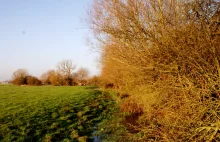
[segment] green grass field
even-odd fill
[[[111,98],[111,94],[104,93],[91,87],[66,87],[44,86],[37,87],[23,86],[0,85],[0,141],[6,142],[13,141],[52,141],[93,141],[93,135],[97,128],[96,126],[111,118],[114,111],[115,111],[114,102]]]

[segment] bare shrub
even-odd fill
[[[75,78],[80,81],[87,80],[89,77],[89,70],[85,68],[82,68],[78,69],[78,70],[75,74]]]
[[[100,86],[101,82],[100,77],[95,75],[96,76],[92,76],[92,77],[88,79],[88,85],[95,86]]]
[[[32,76],[27,76],[26,79],[26,84],[32,86],[40,86],[42,84],[40,80],[36,77]]]
[[[50,85],[58,86],[62,86],[64,81],[63,82],[63,78],[62,75],[58,72],[54,70],[52,70],[50,71],[49,82],[52,84]]]
[[[24,77],[18,77],[12,80],[12,82],[13,85],[18,85],[18,86],[26,84],[26,78]]]
[[[141,110],[143,114],[139,116],[139,120],[142,126],[137,128],[143,137],[135,139],[146,141],[220,141],[219,124],[219,110],[220,102],[219,98],[220,70],[220,40],[219,36],[220,18],[219,9],[220,5],[218,0],[205,1],[201,0],[169,0],[165,1],[161,0],[94,0],[93,7],[90,16],[90,24],[102,52],[102,77],[114,84],[119,91],[128,93],[130,97],[123,100],[124,105],[123,110],[130,112],[135,113]]]
[[[25,69],[17,69],[17,70],[13,72],[12,79],[12,84],[17,85],[22,85],[26,84],[26,78],[29,74],[27,70]]]

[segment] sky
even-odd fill
[[[58,62],[67,59],[71,59],[77,66],[77,68],[84,67],[89,69],[91,75],[99,74],[99,70],[97,66],[97,62],[98,54],[90,48],[87,39],[91,33],[85,21],[87,17],[87,10],[91,3],[91,0],[0,0],[0,81],[11,79],[12,73],[16,70],[22,68],[27,69],[30,74],[34,76],[40,77],[40,75],[50,69],[55,69]]]

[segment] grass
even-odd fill
[[[20,86],[0,85],[0,141],[6,142],[9,141],[80,141],[93,141],[95,131],[99,132],[98,124],[102,124],[113,117],[112,113],[116,110],[115,103],[112,99],[111,94],[102,92],[91,87],[65,87],[43,86],[38,87]]]

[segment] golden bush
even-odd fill
[[[141,110],[142,114],[139,118],[140,127],[136,128],[143,135],[135,140],[156,141],[220,141],[219,126],[220,86],[220,27],[220,4],[218,0],[205,1],[203,0],[126,0],[94,0],[92,9],[90,15],[90,24],[102,52],[102,78],[114,84],[115,88],[124,93],[128,93],[130,97],[123,99],[122,107],[124,111],[135,113]]]

